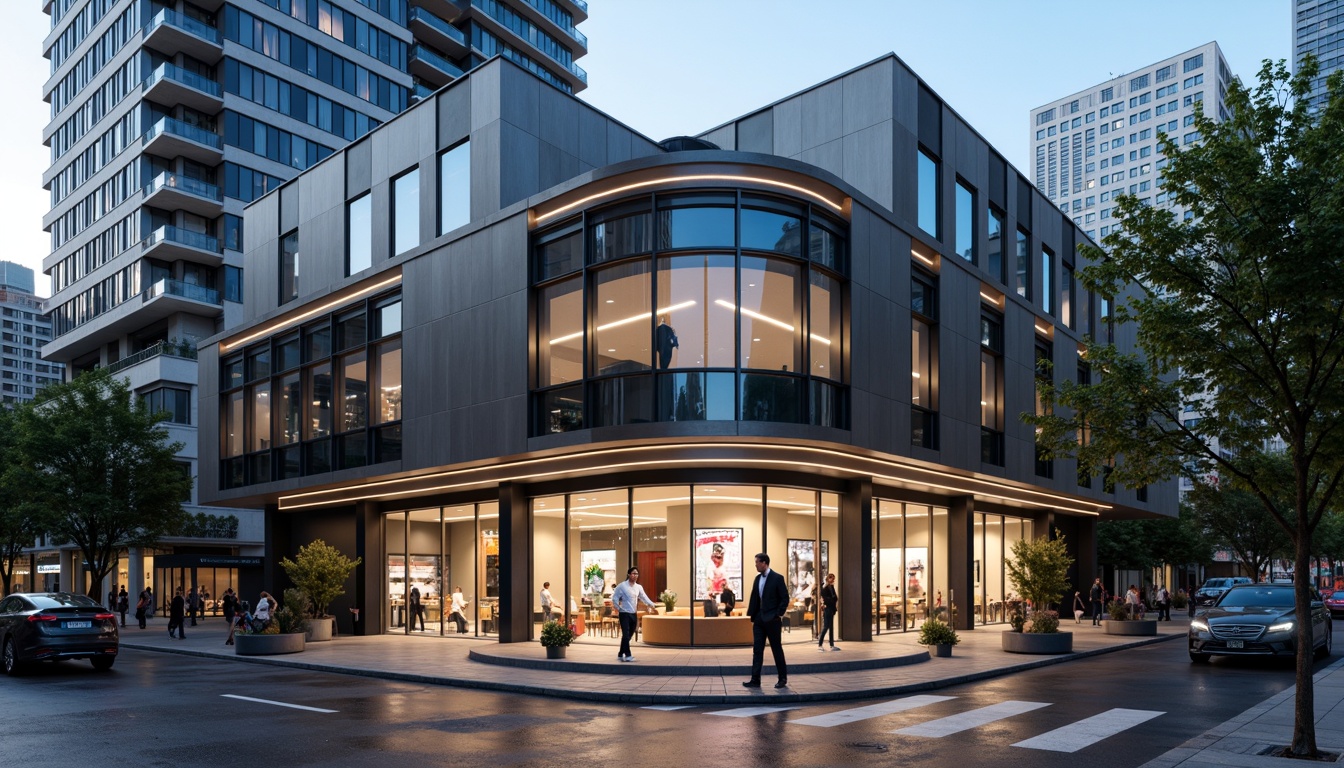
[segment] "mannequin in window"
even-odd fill
[[[658,356],[659,369],[665,370],[670,366],[672,355],[672,350],[680,346],[674,329],[668,322],[667,315],[661,315],[655,333],[655,344]]]

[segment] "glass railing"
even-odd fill
[[[160,341],[153,346],[112,363],[107,368],[110,373],[115,373],[151,359],[163,355],[188,359],[197,359],[197,350],[188,344]]]
[[[148,249],[162,242],[170,242],[214,253],[222,253],[219,240],[206,234],[190,231],[173,226],[163,226],[154,231],[142,241],[144,249]]]
[[[421,101],[427,99],[434,93],[434,89],[420,82],[415,82],[412,91],[412,98],[417,101]]]
[[[588,13],[588,5],[586,0],[571,0],[572,3],[577,7],[581,9],[584,13]]]
[[[211,131],[171,118],[164,117],[157,122],[144,134],[143,143],[147,144],[160,134],[169,134],[190,140],[217,149],[221,148],[222,142],[219,135]]]
[[[567,67],[567,69],[577,76],[580,80],[586,84],[588,80],[588,77],[586,71],[574,63],[570,63]]]
[[[419,21],[452,39],[464,47],[468,46],[464,33],[444,20],[429,12],[419,7],[411,9],[410,22]]]
[[[165,63],[156,68],[143,82],[144,88],[147,90],[161,80],[170,80],[217,97],[221,96],[221,86],[215,81],[172,64]]]
[[[420,45],[414,45],[409,56],[411,61],[420,60],[454,77],[462,77],[464,73],[461,68],[453,64],[442,56]]]
[[[161,279],[150,286],[143,295],[146,302],[165,295],[175,296],[213,305],[222,305],[219,291],[199,285],[186,283],[182,281],[167,279]]]
[[[143,194],[147,197],[163,189],[175,189],[195,195],[217,201],[223,200],[219,187],[202,181],[181,176],[171,173],[165,172],[156,177],[143,188]]]
[[[544,3],[538,2],[538,0],[523,0],[530,6],[536,9],[586,48],[588,43],[586,36],[570,24],[565,23],[547,11]],[[575,4],[587,11],[586,3],[576,2]]]
[[[159,26],[165,25],[177,28],[217,45],[221,42],[220,34],[218,30],[198,20],[191,18],[172,10],[164,9],[155,15],[151,21],[144,27],[144,34],[147,38]]]

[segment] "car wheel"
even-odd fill
[[[91,658],[91,663],[95,670],[100,671],[107,671],[112,668],[115,660],[115,656],[100,656]]]
[[[6,675],[15,676],[22,674],[24,668],[18,657],[14,642],[12,638],[8,638],[4,643],[2,655],[3,668]]]
[[[1189,656],[1192,663],[1207,663],[1210,661],[1210,657],[1206,654],[1198,653],[1190,650]]]

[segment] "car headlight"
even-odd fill
[[[1209,631],[1209,628],[1206,622],[1199,620],[1192,620],[1189,625],[1191,630],[1204,631]]]
[[[1292,630],[1295,624],[1291,621],[1281,623],[1268,626],[1267,632],[1270,633]]]

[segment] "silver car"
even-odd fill
[[[1194,662],[1207,662],[1212,655],[1249,655],[1294,656],[1297,652],[1297,636],[1298,620],[1295,607],[1294,589],[1293,585],[1252,584],[1235,586],[1227,590],[1212,607],[1201,611],[1191,620],[1188,638],[1190,659]],[[1313,590],[1309,614],[1305,619],[1312,625],[1312,651],[1319,658],[1329,656],[1332,648],[1332,619],[1319,594]]]

